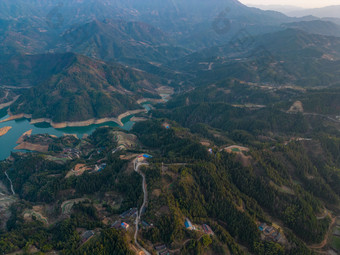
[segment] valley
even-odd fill
[[[340,254],[340,234],[340,26],[335,16],[304,16],[292,17],[279,12],[249,7],[236,0],[66,0],[0,0],[0,254],[121,255],[186,255],[293,255]],[[322,10],[309,10],[314,13],[326,12]]]

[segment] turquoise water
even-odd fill
[[[23,133],[27,131],[32,129],[32,134],[46,134],[54,135],[59,137],[65,134],[77,134],[78,138],[82,138],[84,134],[90,134],[97,128],[101,126],[106,126],[117,127],[119,124],[112,122],[105,123],[98,125],[92,125],[85,127],[71,127],[60,129],[56,129],[52,127],[47,123],[42,123],[31,125],[27,119],[22,119],[18,120],[9,121],[4,123],[0,123],[0,128],[7,126],[11,126],[13,128],[5,135],[0,137],[0,160],[6,159],[14,149],[17,145],[16,142]],[[134,116],[128,116],[121,121],[125,124],[122,128],[126,130],[130,130],[135,122],[129,120]],[[5,109],[0,110],[0,121],[8,117],[7,113]]]
[[[147,102],[142,105],[147,111],[148,113],[151,109],[151,104]]]

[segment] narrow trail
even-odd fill
[[[340,123],[340,120],[335,119],[329,116],[323,114],[313,113],[303,113],[303,115],[312,116],[317,116],[322,117],[334,122],[339,123]]]
[[[329,226],[328,232],[327,232],[323,241],[319,244],[310,245],[309,248],[314,249],[321,249],[325,247],[327,245],[330,234],[331,236],[332,230],[336,222],[336,218],[338,217],[332,217],[330,213],[328,212],[329,217],[331,218],[331,222]]]
[[[195,240],[195,239],[190,238],[186,240],[182,243],[182,247],[183,247],[190,241]],[[182,251],[181,250],[181,248],[176,249],[172,250],[168,249],[168,251],[173,253],[178,252]],[[196,240],[198,241],[200,241],[203,237],[203,235],[201,236]]]
[[[9,91],[4,92],[6,93],[3,99],[7,99],[9,94]]]
[[[143,165],[149,165],[146,163],[138,163],[136,158],[134,161],[134,169],[138,174],[142,176],[143,180],[142,185],[144,196],[143,203],[137,215],[135,225],[136,223],[136,228],[134,236],[136,246],[140,249],[147,255],[151,255],[150,253],[139,244],[137,239],[139,228],[139,224],[142,213],[147,203],[148,197],[147,190],[146,179],[145,175],[141,172],[139,171],[139,167]]]
[[[5,174],[10,183],[12,194],[15,195],[15,193],[12,182],[8,175],[6,171],[5,170]]]

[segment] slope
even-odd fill
[[[28,114],[32,114],[33,118],[47,118],[51,119],[55,122],[70,121],[82,121],[95,118],[116,117],[120,114],[129,110],[140,109],[141,107],[136,103],[137,99],[144,97],[159,97],[155,89],[165,81],[156,77],[115,64],[110,65],[79,55],[71,53],[65,54],[53,54],[34,56],[28,56],[24,57],[26,66],[18,64],[15,70],[17,76],[12,79],[19,83],[23,80],[34,86],[24,92],[17,102],[10,107],[10,111],[14,114],[24,113]],[[26,80],[24,75],[30,73]]]
[[[328,86],[337,83],[340,75],[338,71],[340,52],[340,39],[335,37],[330,37],[306,33],[300,30],[291,29],[287,29],[282,31],[256,36],[251,36],[248,31],[244,30],[228,44],[218,47],[209,48],[193,54],[173,62],[172,66],[182,71],[190,72],[198,77],[196,81],[199,84],[211,83],[228,78],[236,78],[250,82],[258,83],[287,84],[293,84],[301,86]]]
[[[319,34],[329,36],[335,36],[340,37],[340,26],[332,22],[328,21],[316,20],[311,20],[313,21],[308,21],[296,22],[284,24],[281,26],[288,28],[290,28],[299,29],[308,33],[315,34]]]
[[[260,34],[266,32],[277,31],[282,23],[298,21],[298,19],[288,17],[278,12],[268,11],[248,7],[235,0],[215,0],[211,1],[197,0],[188,0],[184,1],[174,0],[149,0],[141,2],[137,0],[124,1],[118,0],[86,0],[82,1],[72,0],[68,1],[64,0],[56,3],[52,0],[41,1],[35,0],[30,2],[19,0],[10,1],[5,0],[0,3],[1,14],[0,12],[0,18],[14,20],[21,18],[26,18],[37,17],[48,25],[48,29],[61,33],[71,28],[96,20],[102,20],[106,19],[136,21],[151,24],[174,37],[179,46],[192,49],[199,49],[203,47],[217,45],[227,41],[241,28],[246,28],[254,34]]]
[[[71,51],[97,58],[107,60],[121,60],[126,58],[139,59],[149,61],[164,62],[181,57],[187,54],[187,50],[172,45],[176,45],[171,38],[160,30],[153,27],[147,24],[139,22],[130,22],[110,20],[107,19],[102,22],[95,20],[91,22],[66,31],[61,38],[59,51]]]

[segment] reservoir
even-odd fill
[[[16,143],[20,136],[25,132],[32,129],[32,134],[47,134],[54,135],[59,137],[65,134],[76,134],[78,138],[82,138],[84,134],[90,135],[95,129],[101,126],[110,126],[115,127],[120,126],[114,122],[110,122],[97,125],[92,125],[84,127],[69,127],[61,129],[56,129],[52,127],[47,123],[42,123],[31,125],[29,119],[20,119],[18,120],[14,120],[3,123],[0,123],[0,128],[8,126],[11,126],[12,128],[8,133],[0,137],[0,160],[6,159],[14,149],[17,145]],[[130,130],[135,122],[129,120],[134,116],[132,115],[122,119],[124,125],[122,128],[126,130]],[[8,117],[6,109],[2,109],[4,110],[0,110],[0,121]]]

